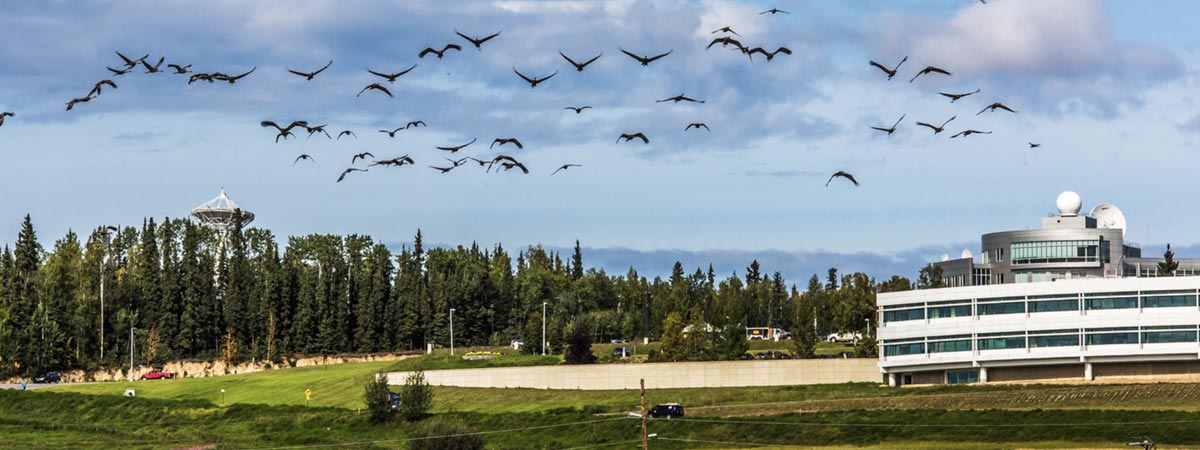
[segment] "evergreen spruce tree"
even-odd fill
[[[577,322],[569,327],[571,331],[567,340],[567,345],[565,349],[564,358],[565,364],[571,365],[578,364],[594,364],[597,358],[592,351],[592,338],[586,327]]]
[[[37,240],[30,216],[26,214],[20,230],[13,254],[13,268],[11,272],[10,324],[13,328],[13,339],[18,349],[12,356],[13,360],[22,364],[24,373],[42,369],[34,366],[36,356],[41,351],[39,334],[35,328],[34,315],[41,303],[39,292],[39,280],[42,249]]]
[[[1170,247],[1170,244],[1167,244],[1167,248],[1163,256],[1164,260],[1157,264],[1157,276],[1162,277],[1175,276],[1176,271],[1180,263],[1174,259],[1174,254]]]
[[[582,253],[579,240],[576,240],[575,243],[571,267],[571,280],[574,281],[581,279],[584,273]]]

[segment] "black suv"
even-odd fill
[[[667,418],[684,417],[684,406],[678,403],[668,403],[666,404],[660,404],[656,405],[648,412],[648,416],[652,418]]]
[[[61,379],[60,375],[56,372],[48,372],[44,374],[34,378],[34,383],[60,383]]]

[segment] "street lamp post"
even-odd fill
[[[100,349],[100,357],[103,361],[105,347],[104,340],[105,310],[104,306],[105,294],[105,269],[109,255],[109,244],[110,232],[118,230],[112,226],[107,226],[102,229],[101,234],[103,237],[103,252],[101,260],[100,273],[100,321],[99,325]]]
[[[454,331],[453,322],[455,309],[452,307],[449,311],[450,317],[450,353],[452,357],[454,354]]]
[[[541,353],[544,357],[546,354],[546,309],[547,303],[543,302],[542,326],[541,349]]]
[[[130,360],[129,381],[132,382],[133,380],[134,364],[134,333],[135,327],[131,326],[130,329]]]

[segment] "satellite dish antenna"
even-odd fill
[[[961,255],[960,255],[962,259],[966,259],[973,258],[972,254],[968,249],[964,249],[961,253]]]
[[[941,261],[944,262],[949,261],[950,259],[949,255],[947,253],[943,253],[941,256]]]
[[[1110,203],[1101,203],[1093,208],[1089,215],[1096,220],[1098,228],[1105,229],[1121,229],[1123,239],[1127,228],[1126,218],[1123,213],[1114,205]]]

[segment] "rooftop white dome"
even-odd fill
[[[963,249],[960,255],[960,258],[965,259],[973,258],[972,252],[969,252],[971,251],[967,249]]]
[[[1072,217],[1077,216],[1082,206],[1081,198],[1078,194],[1072,191],[1065,191],[1058,196],[1056,202],[1058,210],[1061,216],[1066,217]]]

